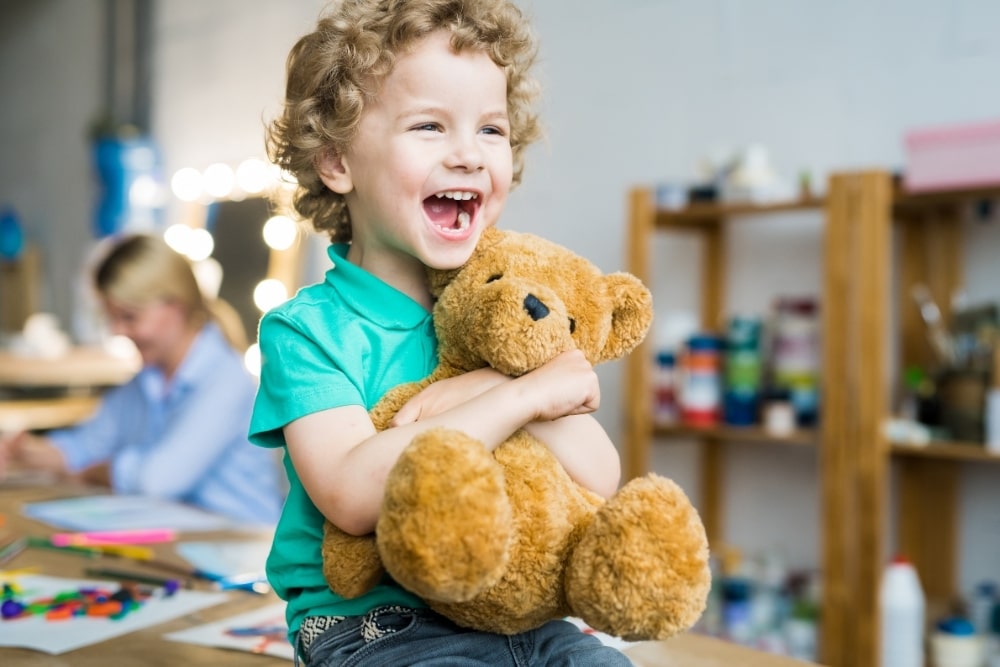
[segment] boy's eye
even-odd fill
[[[414,129],[422,131],[429,131],[434,132],[440,130],[440,126],[437,123],[430,122],[417,125]]]
[[[487,126],[482,129],[482,133],[501,136],[507,136],[503,129],[495,126]]]

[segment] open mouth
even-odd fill
[[[470,191],[451,190],[441,192],[431,196],[424,200],[423,204],[426,215],[437,226],[444,230],[458,232],[468,229],[479,207],[478,194]]]

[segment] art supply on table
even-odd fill
[[[287,638],[288,629],[285,619],[285,607],[282,603],[270,605],[248,612],[217,621],[189,628],[164,635],[164,639],[206,646],[211,646],[269,655],[284,658],[290,661],[294,659],[294,650]]]
[[[181,589],[171,596],[152,594],[139,607],[114,620],[107,616],[91,615],[72,616],[60,619],[47,619],[43,613],[20,617],[10,621],[0,621],[0,647],[15,647],[26,648],[54,655],[63,653],[166,622],[228,600],[225,593]],[[82,589],[101,589],[114,594],[118,589],[104,581],[93,579],[77,579],[30,574],[24,576],[12,577],[0,575],[0,584],[5,583],[11,586],[14,599],[24,601],[53,598],[61,594],[77,593]],[[55,623],[58,631],[53,632]]]
[[[66,531],[90,532],[156,529],[169,529],[177,531],[198,531],[225,530],[242,527],[231,519],[176,502],[149,496],[136,496],[121,494],[78,497],[24,504],[23,512],[26,516]]]
[[[28,538],[15,538],[0,547],[0,566],[10,562],[28,548]]]
[[[89,568],[84,571],[87,576],[109,579],[122,582],[131,582],[150,585],[162,588],[168,594],[172,594],[181,588],[180,582],[175,578],[164,578],[146,574],[111,568]]]
[[[50,539],[53,545],[61,547],[68,546],[101,546],[153,544],[167,542],[176,541],[176,531],[169,529],[128,529],[113,531],[90,531],[71,533],[57,533],[52,535]]]
[[[138,609],[152,594],[134,585],[123,584],[114,590],[98,587],[83,587],[76,589],[61,591],[53,595],[37,597],[24,597],[22,592],[9,584],[4,584],[3,600],[0,604],[0,618],[8,622],[32,616],[41,616],[50,621],[60,621],[82,616],[101,617],[117,620]]]

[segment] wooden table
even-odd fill
[[[96,410],[99,400],[98,396],[61,396],[48,398],[5,400],[0,400],[0,433],[27,430],[38,430],[59,428],[75,424],[87,418]]]
[[[225,602],[193,614],[102,642],[54,656],[26,649],[0,648],[0,665],[7,667],[166,667],[210,665],[214,666],[289,667],[291,662],[274,657],[218,648],[206,647],[163,639],[165,634],[220,620],[278,602],[274,594],[260,595],[232,591]],[[687,634],[662,642],[646,642],[630,646],[626,651],[638,667],[807,667],[808,663],[751,650],[708,637]],[[22,516],[21,507],[25,503],[90,493],[90,489],[57,487],[48,483],[32,486],[0,486],[0,512],[6,519],[1,531],[20,535],[47,536],[54,532],[50,527]],[[85,569],[101,562],[56,552],[30,549],[2,567],[8,569],[37,566],[42,574],[53,576],[82,577]],[[170,544],[155,546],[158,558],[180,565],[187,565]],[[180,535],[182,540],[223,539],[237,537],[232,534],[199,532]],[[128,563],[127,570],[143,572],[141,564]],[[238,538],[259,539],[264,536],[239,533]],[[148,573],[162,576],[162,572],[150,569]],[[109,566],[126,567],[112,561]],[[206,589],[208,584],[195,584]]]
[[[205,647],[163,639],[163,635],[233,616],[280,601],[272,594],[260,595],[238,591],[229,591],[225,602],[177,619],[58,655],[53,655],[26,649],[0,647],[0,665],[7,667],[157,667],[197,666],[202,665],[265,667],[289,667],[291,662],[274,657],[218,648]],[[20,510],[24,503],[89,493],[87,488],[55,488],[51,485],[26,487],[0,485],[0,512],[6,519],[0,532],[43,537],[55,532],[48,525],[23,517]],[[46,550],[29,549],[1,568],[8,569],[39,567],[39,574],[77,578],[84,577],[85,568],[103,566],[121,568],[162,577],[164,572],[153,569],[144,569],[141,564],[109,559],[94,560]],[[211,533],[183,533],[180,538],[194,541],[235,538],[258,540],[265,536],[253,534]],[[180,565],[187,565],[170,544],[156,546],[157,558]],[[209,583],[196,583],[193,587],[210,590]],[[58,626],[53,621],[53,631],[58,632]]]
[[[61,355],[54,357],[31,356],[15,354],[8,351],[0,351],[0,387],[19,389],[32,388],[52,388],[87,389],[118,385],[128,381],[139,369],[141,361],[136,355],[113,355],[100,346],[78,346]]]

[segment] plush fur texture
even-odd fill
[[[520,429],[491,454],[477,441],[458,431],[438,429],[424,433],[409,445],[390,473],[375,536],[353,537],[327,522],[323,552],[325,574],[333,591],[351,599],[368,591],[387,571],[398,583],[424,598],[430,606],[462,626],[507,634],[522,632],[556,618],[576,615],[598,630],[630,640],[664,639],[692,626],[704,609],[710,584],[707,538],[698,514],[680,487],[654,473],[628,482],[608,501],[573,482],[544,445]],[[530,234],[487,230],[469,263],[454,271],[430,271],[432,290],[437,297],[434,317],[439,343],[439,366],[427,380],[390,391],[371,413],[377,428],[384,428],[401,405],[429,383],[489,365],[511,376],[527,373],[562,351],[578,346],[594,364],[628,355],[644,339],[652,320],[651,294],[634,276],[624,273],[602,274],[595,266],[563,247]]]

